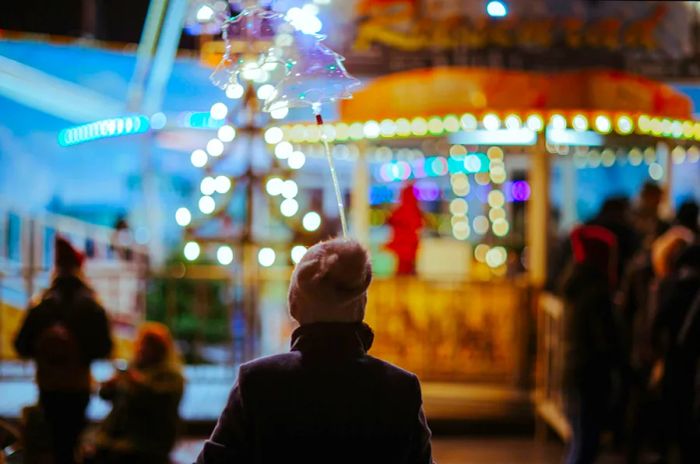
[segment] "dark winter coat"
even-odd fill
[[[39,303],[29,309],[15,341],[16,352],[22,357],[35,359],[37,366],[37,382],[40,389],[46,391],[90,391],[90,364],[93,360],[108,357],[112,348],[112,343],[107,316],[105,311],[96,300],[94,292],[78,277],[73,275],[56,277],[51,286],[43,295]],[[59,324],[70,334],[70,342],[76,344],[77,359],[65,365],[60,365],[42,358],[37,349],[42,337],[46,330]]]
[[[197,464],[252,463],[416,463],[431,464],[430,434],[422,408],[420,384],[415,375],[368,355],[373,338],[372,330],[363,323],[317,323],[302,326],[293,333],[291,352],[259,359],[241,366],[237,382],[214,431],[198,458]]]
[[[184,387],[184,378],[177,368],[166,363],[146,368],[129,368],[138,374],[139,380],[132,379],[128,372],[120,373],[101,387],[100,397],[113,403],[112,409],[99,428],[96,438],[96,446],[103,451],[123,455],[139,456],[151,463],[168,462],[168,456],[175,442],[179,423],[178,410]]]
[[[584,263],[580,263],[573,266],[563,285],[564,313],[564,323],[566,350],[563,384],[566,391],[572,393],[595,395],[600,397],[602,407],[609,398],[611,379],[621,362],[621,352],[617,340],[616,327],[613,311],[611,294],[608,283],[608,277],[595,268]]]

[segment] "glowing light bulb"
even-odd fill
[[[268,247],[264,247],[259,250],[258,255],[258,261],[261,266],[265,267],[269,267],[273,265],[275,261],[276,257],[276,253],[273,249]]]
[[[213,177],[209,176],[205,176],[200,183],[200,190],[203,195],[212,195],[216,190],[216,183]]]
[[[297,245],[292,248],[291,253],[291,257],[292,261],[296,264],[299,263],[305,254],[307,250],[307,248],[301,245]]]
[[[294,180],[289,179],[284,182],[281,189],[281,193],[284,198],[290,199],[295,197],[298,193],[298,186]]]
[[[224,125],[218,129],[217,133],[217,137],[223,142],[229,142],[233,141],[236,135],[236,131],[235,128],[229,125]]]
[[[495,17],[500,18],[506,16],[508,12],[506,5],[502,2],[497,0],[492,0],[488,2],[486,7],[487,13],[490,17]]]
[[[261,100],[265,100],[269,98],[273,93],[275,90],[274,86],[270,84],[264,84],[259,87],[256,93],[258,98]]]
[[[281,202],[280,208],[280,212],[286,217],[290,217],[296,214],[299,208],[298,202],[292,198],[288,198]]]
[[[282,130],[278,127],[270,127],[265,131],[264,136],[265,141],[269,144],[276,144],[283,140],[284,135]]]
[[[274,152],[275,156],[279,159],[287,159],[291,155],[294,150],[292,144],[286,141],[280,141],[275,147]]]
[[[217,138],[209,140],[206,147],[207,153],[213,157],[217,157],[223,154],[225,148],[223,142]]]
[[[185,244],[184,249],[184,255],[187,260],[192,261],[196,260],[200,254],[200,246],[196,242],[190,241]]]
[[[280,195],[282,192],[284,184],[283,180],[277,177],[274,177],[269,179],[266,183],[266,190],[269,195],[274,196]]]
[[[237,99],[241,98],[244,94],[245,90],[243,86],[239,84],[235,84],[229,85],[226,89],[226,96],[231,99]]]
[[[214,211],[216,206],[214,199],[210,196],[204,196],[201,197],[198,203],[199,208],[202,213],[206,214],[210,214]]]
[[[305,162],[306,162],[306,158],[303,152],[299,151],[293,151],[288,159],[288,164],[290,168],[295,170],[299,169],[304,166]]]
[[[231,186],[231,181],[228,176],[221,175],[214,178],[214,183],[215,191],[221,194],[225,194],[230,190]]]
[[[184,207],[182,207],[177,209],[175,216],[176,221],[178,225],[184,227],[190,224],[192,216],[190,210]]]
[[[232,263],[234,256],[233,251],[230,246],[223,245],[225,246],[220,246],[217,250],[217,258],[218,262],[222,265],[228,265]]]
[[[302,224],[304,228],[308,231],[315,231],[320,227],[321,223],[321,216],[317,213],[312,211],[305,214],[302,220]]]
[[[204,167],[207,163],[208,159],[208,155],[203,149],[197,149],[192,152],[190,160],[193,166],[199,168]]]
[[[210,114],[213,119],[218,120],[222,120],[226,117],[228,113],[228,109],[226,105],[222,102],[218,102],[213,104],[210,110]]]

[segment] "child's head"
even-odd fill
[[[372,278],[371,266],[367,252],[357,241],[345,239],[335,239],[321,242],[311,247],[296,266],[291,279],[288,296],[290,314],[302,325],[316,322],[360,322],[364,317],[368,287]]]
[[[175,358],[175,347],[169,330],[165,325],[155,322],[145,322],[139,329],[136,339],[134,352],[135,354],[134,361],[137,366],[142,367],[148,367],[168,362]]]

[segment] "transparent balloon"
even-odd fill
[[[224,89],[233,84],[242,84],[241,80],[259,83],[269,81],[276,73],[279,80],[285,71],[282,62],[276,54],[271,51],[279,28],[285,26],[283,15],[268,8],[259,6],[253,6],[244,9],[227,20],[222,27],[222,34],[225,44],[225,49],[222,59],[210,77],[211,81],[218,87]]]
[[[308,106],[317,111],[321,104],[338,100],[351,98],[353,89],[359,86],[359,81],[348,73],[343,64],[344,57],[330,49],[320,42],[324,36],[305,34],[297,32],[294,36],[294,46],[283,49],[284,54],[282,60],[289,71],[278,84],[265,103],[264,110],[270,111],[283,105],[289,108]]]

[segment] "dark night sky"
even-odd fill
[[[77,37],[82,35],[82,0],[0,0],[0,29],[17,31],[44,33]],[[148,7],[149,0],[94,0],[98,7],[97,39],[121,42],[137,42],[140,37],[141,30]]]

